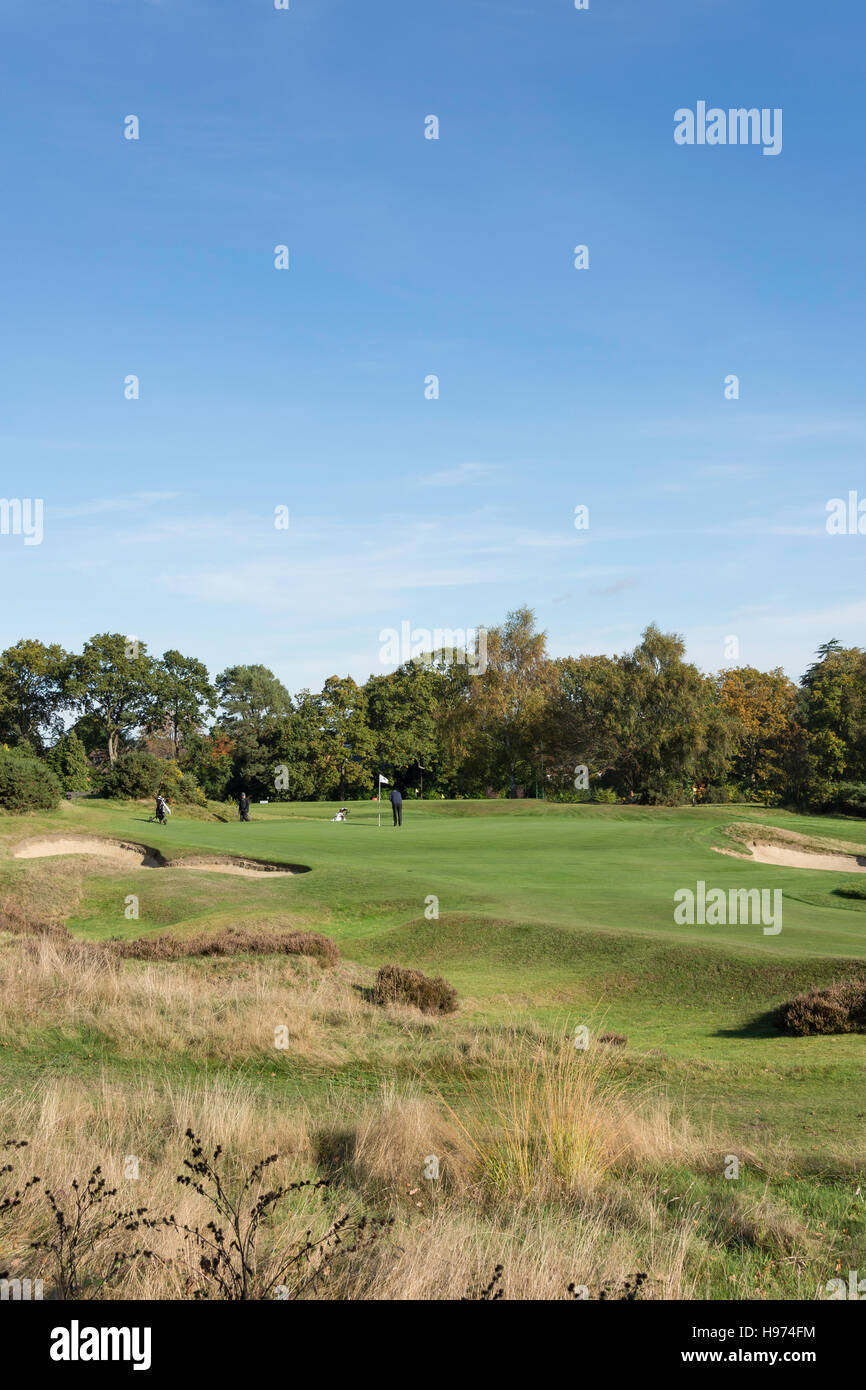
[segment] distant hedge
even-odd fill
[[[52,770],[32,754],[8,749],[0,749],[0,807],[14,813],[55,809],[61,797],[62,791],[60,783]]]

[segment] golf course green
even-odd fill
[[[742,847],[742,835],[798,834],[805,843],[866,848],[866,822],[799,815],[742,805],[669,809],[506,801],[410,802],[400,829],[372,802],[352,804],[347,823],[332,823],[335,806],[318,803],[253,805],[251,822],[240,824],[231,805],[177,810],[165,828],[150,821],[150,805],[78,799],[51,813],[0,819],[0,896],[23,904],[32,918],[64,923],[71,936],[95,942],[167,934],[174,938],[233,929],[318,931],[337,943],[351,989],[361,991],[388,962],[442,976],[459,991],[458,1013],[414,1027],[393,1020],[357,1036],[334,1015],[331,1052],[322,1044],[263,1058],[260,1049],[230,1060],[148,1037],[121,1046],[92,1010],[86,1018],[32,1017],[0,1051],[0,1070],[7,1085],[20,1088],[53,1074],[125,1082],[151,1069],[162,1077],[239,1076],[265,1094],[313,1107],[353,1104],[395,1082],[409,1082],[455,1100],[468,1084],[452,1054],[473,1055],[470,1038],[530,1028],[619,1034],[617,1065],[625,1088],[654,1088],[697,1125],[717,1131],[721,1150],[762,1155],[760,1179],[821,1229],[838,1227],[850,1266],[864,1241],[862,1202],[853,1200],[866,1147],[866,1046],[862,1035],[785,1037],[773,1023],[772,1010],[799,992],[866,975],[866,898],[839,896],[837,888],[861,884],[859,874],[753,862]],[[768,935],[759,923],[677,925],[673,895],[700,882],[711,888],[781,890],[781,931]],[[69,851],[71,841],[88,838],[155,849],[165,863],[155,868]],[[224,873],[219,859],[252,866],[295,866],[301,873]],[[234,983],[243,964],[195,960],[194,967]],[[317,1022],[317,1040],[328,1036],[327,1012]]]

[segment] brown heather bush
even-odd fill
[[[803,993],[779,1006],[773,1014],[773,1021],[782,1032],[797,1036],[866,1032],[866,981],[836,981],[828,987]]]
[[[35,918],[28,912],[14,905],[8,905],[0,909],[0,930],[15,935],[51,935],[62,936],[66,935],[66,929],[62,924],[55,921]]]
[[[373,993],[374,1001],[379,1005],[396,1004],[413,1005],[423,1012],[433,1014],[454,1013],[457,1009],[457,992],[441,976],[429,977],[418,971],[391,964],[382,966],[378,971]]]
[[[32,903],[25,902],[19,904],[9,901],[0,906],[0,931],[26,936],[51,936],[80,946],[82,952],[91,951],[103,953],[107,950],[122,958],[151,961],[170,961],[193,957],[249,955],[299,955],[315,958],[322,967],[333,967],[339,960],[339,949],[334,941],[316,932],[288,931],[244,930],[236,927],[187,937],[174,937],[169,934],[148,936],[131,939],[115,938],[104,944],[72,936],[60,918],[35,913]]]
[[[165,935],[140,937],[133,940],[117,940],[110,943],[119,956],[138,960],[157,961],[169,961],[192,957],[231,956],[242,954],[259,955],[283,954],[308,956],[315,959],[324,967],[334,966],[339,958],[338,948],[332,940],[318,933],[302,931],[285,932],[245,931],[229,928],[222,931],[181,938]]]

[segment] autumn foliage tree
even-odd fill
[[[729,777],[746,799],[769,803],[783,796],[790,780],[792,760],[795,756],[801,731],[796,719],[797,689],[780,668],[765,673],[751,666],[720,671],[717,681],[720,707],[733,719],[734,743],[729,768]]]

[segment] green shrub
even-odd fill
[[[46,755],[46,761],[58,778],[64,792],[75,791],[85,792],[90,789],[91,781],[90,770],[84,745],[75,730],[71,730],[59,739]]]
[[[109,798],[132,799],[154,798],[159,794],[165,796],[169,803],[207,805],[206,797],[191,774],[183,772],[175,761],[162,759],[144,750],[132,750],[121,755],[111,769],[107,770],[103,777],[100,790],[102,795]]]
[[[451,1013],[457,1010],[457,992],[441,977],[427,977],[420,971],[408,969],[393,964],[383,966],[378,970],[374,992],[374,1001],[381,1005],[396,1003],[413,1005],[425,1013]]]
[[[828,987],[801,994],[783,1004],[774,1012],[773,1021],[782,1032],[797,1036],[866,1032],[866,980],[836,981]]]
[[[7,811],[18,813],[56,808],[61,796],[61,786],[55,774],[47,764],[30,753],[2,748],[0,752],[0,806]]]
[[[207,808],[207,797],[192,774],[182,773],[178,789],[175,794],[178,802],[182,804],[192,804]]]
[[[174,760],[162,761],[160,779],[157,789],[170,803],[191,804],[206,806],[208,800],[191,773],[183,772]]]
[[[769,788],[759,789],[747,784],[735,789],[733,797],[728,798],[751,804],[770,808],[779,805],[782,799],[778,791]]]
[[[857,816],[866,816],[866,784],[852,783],[841,783],[834,788],[823,808],[838,813]]]
[[[730,800],[730,793],[728,787],[713,785],[707,785],[701,794],[700,799],[703,804],[727,804]]]
[[[163,761],[148,752],[133,750],[121,755],[110,769],[104,774],[100,790],[103,797],[125,799],[142,799],[156,796],[159,791],[165,765]]]

